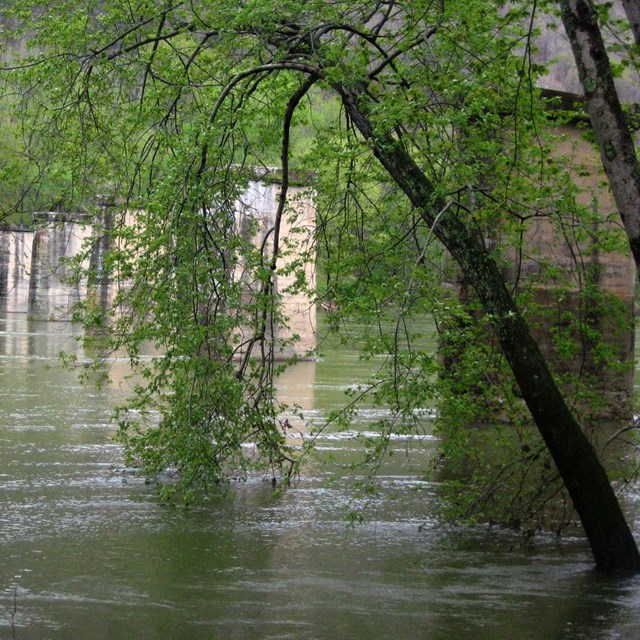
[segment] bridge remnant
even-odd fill
[[[110,281],[105,274],[104,259],[112,244],[110,232],[114,224],[114,203],[102,199],[98,204],[98,216],[51,213],[36,214],[34,227],[4,225],[0,230],[0,309],[4,312],[28,313],[33,319],[64,321],[72,319],[73,304],[91,297],[94,302],[106,308],[113,300],[116,287],[121,284]],[[282,346],[276,353],[277,358],[310,357],[316,343],[316,313],[313,298],[310,294],[315,282],[315,255],[314,251],[315,211],[312,194],[307,187],[295,184],[289,187],[287,205],[280,220],[276,220],[280,188],[277,170],[268,170],[251,180],[235,204],[237,233],[242,233],[268,254],[273,250],[274,237],[279,235],[279,249],[274,276],[274,289],[280,300],[284,324],[274,324],[272,337]],[[235,276],[246,284],[248,295],[260,284],[252,281],[239,263]],[[78,278],[73,266],[74,257],[85,256],[81,264],[83,277]]]

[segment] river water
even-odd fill
[[[357,434],[327,435],[317,440],[321,453],[334,454],[337,465],[310,463],[297,483],[282,495],[274,495],[270,483],[258,478],[233,487],[204,508],[185,511],[168,508],[157,501],[154,488],[123,468],[120,446],[114,443],[110,411],[127,394],[125,362],[110,362],[112,382],[104,387],[80,386],[74,373],[58,368],[58,352],[75,348],[70,324],[32,322],[23,314],[8,314],[0,323],[0,638],[15,639],[311,639],[326,640],[394,639],[636,639],[640,637],[640,579],[609,581],[594,573],[585,539],[542,537],[526,545],[514,534],[481,528],[447,527],[432,517],[436,486],[424,480],[419,470],[434,442],[428,435],[417,443],[397,437],[393,464],[381,472],[382,494],[371,501],[363,524],[347,527],[346,515],[359,505],[351,483],[335,474],[336,466],[361,447]],[[326,349],[322,361],[301,364],[281,383],[283,397],[299,402],[310,419],[318,419],[342,400],[345,387],[366,376],[368,366],[347,348]],[[356,430],[365,431],[375,412],[372,408],[359,414]],[[640,519],[633,526],[640,536]]]

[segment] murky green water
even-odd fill
[[[335,468],[312,463],[294,488],[275,498],[270,485],[259,478],[235,487],[202,510],[176,511],[158,504],[153,488],[123,470],[120,448],[113,443],[109,412],[126,391],[124,362],[111,363],[114,383],[100,390],[79,386],[73,374],[57,368],[57,352],[74,344],[67,325],[28,322],[24,315],[12,315],[0,323],[0,638],[33,639],[347,639],[591,639],[640,637],[640,580],[610,582],[593,573],[585,540],[543,538],[526,547],[512,534],[440,526],[431,516],[435,486],[423,481],[417,469],[428,453],[430,438],[417,443],[398,437],[392,465],[382,471],[383,495],[370,504],[367,523],[348,529],[344,515],[355,506],[350,483],[332,477]],[[315,418],[340,402],[343,390],[366,375],[368,366],[343,347],[316,363],[304,363],[283,381],[283,396],[301,405],[309,418]],[[326,436],[317,441],[321,450],[342,460],[360,447],[356,436]],[[359,428],[365,431],[376,414],[373,409],[362,412]],[[404,452],[409,448],[415,452],[407,462]]]

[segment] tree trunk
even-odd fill
[[[478,232],[455,216],[451,209],[436,219],[437,212],[445,209],[445,203],[435,196],[429,180],[398,140],[387,135],[377,135],[368,117],[366,98],[359,91],[335,85],[350,119],[372,146],[374,154],[421,214],[424,221],[452,255],[471,282],[486,311],[525,401],[568,489],[589,540],[597,568],[608,574],[629,575],[640,572],[640,555],[605,471],[597,456],[568,407],[549,370],[546,361],[507,289],[498,267],[487,251]]]
[[[623,0],[623,4],[626,15],[630,23],[636,45],[640,45],[640,0]]]
[[[640,170],[634,145],[613,79],[607,53],[592,3],[588,0],[560,0],[562,20],[571,44],[579,75],[586,99],[586,105],[597,140],[604,168],[627,235],[632,254],[636,264],[636,272],[640,278]],[[637,0],[628,0],[624,6],[635,10],[634,15],[640,15]]]

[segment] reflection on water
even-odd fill
[[[153,487],[123,470],[120,447],[113,443],[110,410],[127,394],[125,362],[110,362],[113,382],[100,389],[79,386],[73,373],[57,368],[58,351],[77,348],[69,325],[29,322],[23,314],[0,321],[0,581],[0,638],[34,639],[303,638],[356,640],[370,638],[447,640],[455,638],[527,639],[634,638],[640,637],[640,580],[613,583],[593,574],[585,540],[542,538],[527,547],[509,533],[440,526],[430,515],[436,488],[418,473],[431,441],[427,438],[415,447],[401,436],[391,441],[396,454],[381,474],[382,495],[371,498],[367,522],[352,529],[345,525],[346,514],[356,506],[350,483],[335,476],[335,469],[313,461],[295,486],[278,498],[261,478],[233,487],[198,511],[172,510],[157,503]],[[346,387],[367,377],[370,365],[343,348],[314,363],[303,363],[281,380],[281,396],[287,403],[299,405],[311,418],[339,405]],[[357,429],[365,429],[372,416],[364,412],[353,433],[322,435],[317,445],[341,462],[359,448]]]

